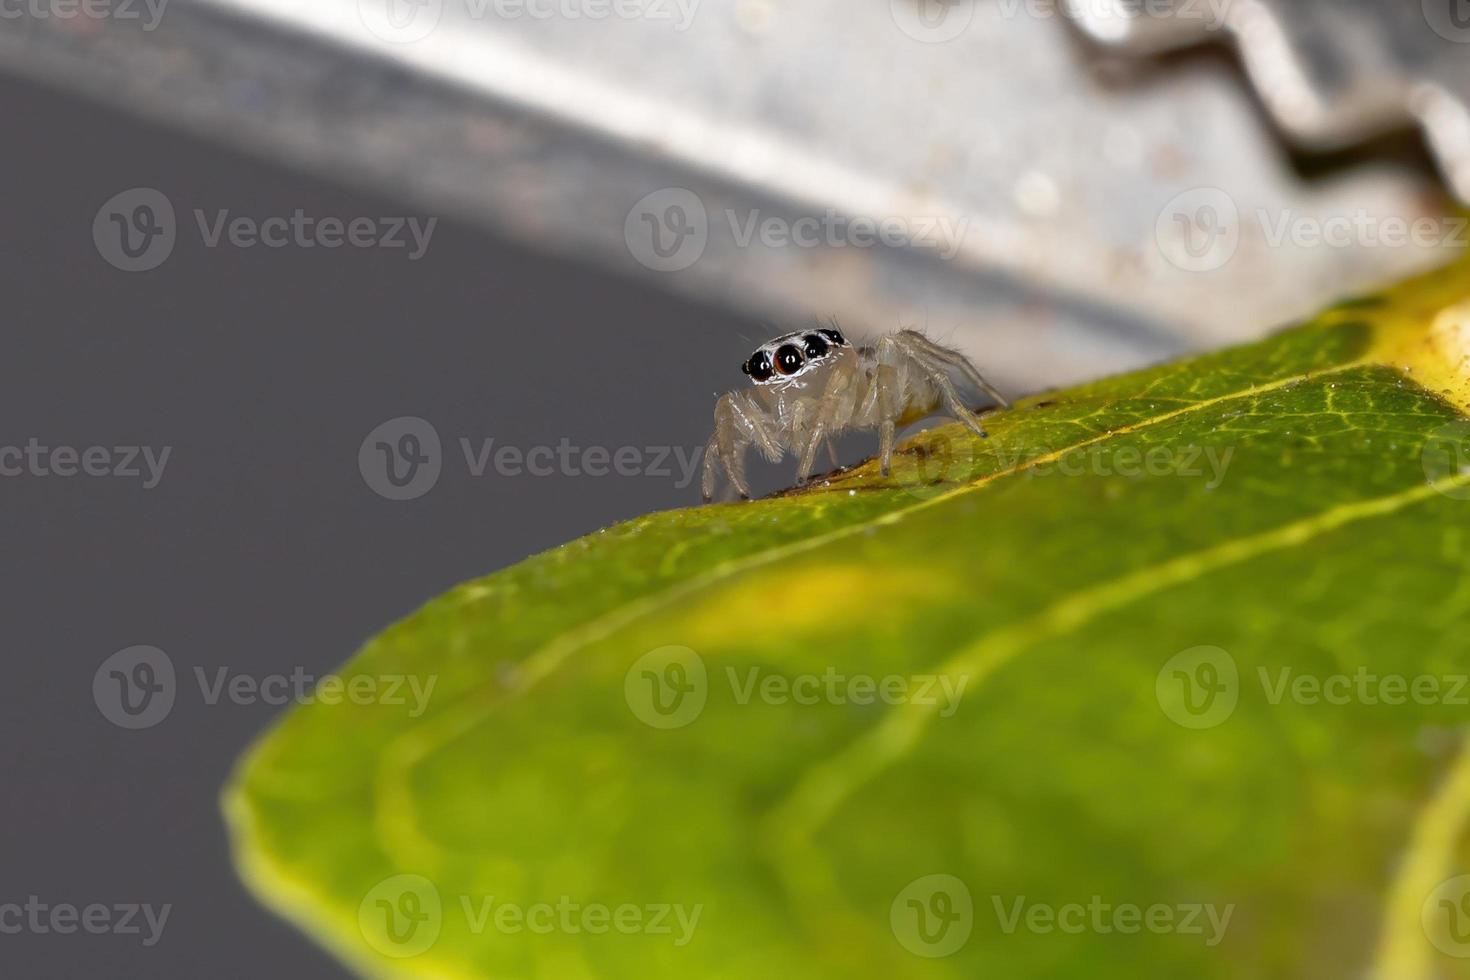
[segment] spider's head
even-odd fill
[[[777,384],[791,381],[818,367],[848,345],[840,331],[831,327],[783,335],[759,347],[742,366],[742,370],[755,384]]]

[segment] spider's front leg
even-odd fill
[[[851,414],[854,384],[854,371],[859,369],[857,359],[847,359],[834,368],[813,414],[815,420],[804,442],[798,442],[803,448],[800,456],[796,477],[798,483],[805,483],[814,468],[816,452],[825,440],[833,468],[839,466],[835,448],[831,441],[831,434],[842,427],[842,420]]]
[[[780,457],[781,451],[772,433],[773,423],[745,392],[732,392],[719,397],[715,410],[715,429],[706,447],[702,479],[703,501],[707,503],[713,499],[719,468],[723,469],[742,499],[750,499],[750,490],[744,474],[744,457],[750,446],[754,443],[766,458],[774,461]]]

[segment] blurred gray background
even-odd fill
[[[0,295],[7,297],[0,397],[0,446],[172,446],[162,479],[152,490],[124,477],[9,477],[0,479],[7,672],[0,697],[0,902],[173,904],[159,943],[144,949],[141,936],[0,934],[0,976],[21,978],[328,977],[348,975],[307,940],[254,903],[232,874],[216,794],[237,754],[282,709],[266,704],[205,703],[192,670],[263,675],[330,672],[369,636],[450,586],[627,516],[698,502],[698,486],[677,487],[678,477],[471,476],[457,439],[516,446],[702,446],[715,393],[744,382],[737,368],[761,326],[600,272],[536,256],[445,216],[419,262],[385,249],[206,249],[184,223],[191,208],[251,215],[428,216],[399,201],[346,191],[25,83],[1,84]],[[97,209],[115,193],[140,185],[163,190],[180,211],[180,237],[168,261],[150,273],[122,273],[101,259],[90,232]],[[175,707],[156,727],[128,732],[108,722],[92,698],[93,673],[112,652],[141,643],[165,650],[179,674]],[[429,419],[444,439],[443,470],[432,490],[397,503],[373,492],[358,469],[359,444],[376,425],[405,414]],[[768,487],[787,474],[764,470]]]

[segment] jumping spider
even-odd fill
[[[715,429],[705,452],[702,486],[704,501],[712,500],[721,466],[744,500],[751,494],[743,472],[746,452],[753,444],[768,461],[777,462],[786,451],[799,456],[797,479],[801,483],[811,472],[817,450],[824,440],[835,467],[836,459],[831,440],[846,429],[879,429],[881,473],[888,475],[896,428],[934,413],[942,407],[981,437],[986,435],[978,417],[963,404],[948,372],[953,371],[1005,407],[1009,403],[962,354],[907,329],[883,337],[873,346],[854,347],[833,326],[784,335],[761,345],[741,367],[755,387],[721,395],[715,406]]]

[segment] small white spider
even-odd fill
[[[852,347],[836,328],[822,328],[784,335],[761,346],[741,367],[755,387],[721,395],[715,406],[715,429],[705,452],[702,486],[704,501],[712,500],[721,466],[744,500],[751,494],[744,473],[745,454],[753,444],[768,461],[777,462],[786,451],[799,456],[798,483],[810,474],[818,447],[826,440],[834,466],[837,460],[830,440],[846,429],[879,429],[881,473],[889,472],[896,428],[945,409],[983,438],[986,434],[977,416],[962,403],[949,372],[953,371],[1005,407],[1007,401],[962,354],[909,329],[882,337],[875,346]]]

